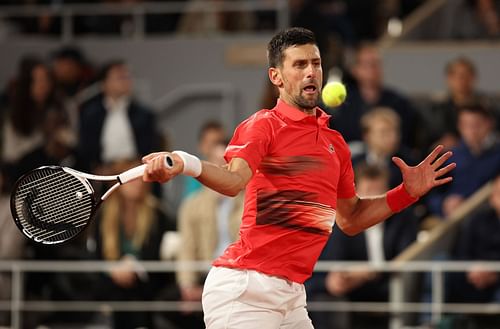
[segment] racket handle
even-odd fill
[[[146,168],[147,164],[143,164],[143,165],[138,166],[128,170],[124,172],[117,176],[117,180],[121,183],[119,184],[124,184],[138,178],[142,177]],[[170,169],[172,168],[174,163],[173,159],[170,155],[166,155],[168,156],[165,156],[165,163],[164,163],[166,168]]]

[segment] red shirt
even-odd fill
[[[308,115],[278,99],[276,107],[271,110],[261,110],[242,122],[237,128],[225,154],[226,162],[237,156],[246,160],[254,174],[246,187],[245,198],[245,208],[240,229],[240,239],[228,247],[222,256],[214,261],[215,266],[256,270],[266,274],[283,277],[292,281],[302,283],[311,275],[314,266],[331,232],[334,223],[337,198],[350,198],[355,196],[354,179],[349,148],[341,135],[327,126],[329,116],[320,109],[316,109],[316,117]]]

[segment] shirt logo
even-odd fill
[[[334,153],[335,150],[332,144],[331,145],[330,143],[328,148],[330,153]]]

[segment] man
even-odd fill
[[[147,165],[143,180],[166,182],[180,173],[197,177],[201,183],[223,194],[234,196],[245,188],[245,207],[240,230],[240,239],[229,246],[215,262],[205,282],[202,301],[206,328],[313,328],[306,310],[304,282],[311,274],[315,263],[330,234],[335,221],[346,234],[355,234],[377,223],[414,202],[433,187],[448,182],[450,178],[440,178],[453,168],[454,164],[438,169],[451,155],[450,151],[438,158],[441,148],[436,148],[418,167],[408,167],[399,157],[394,160],[402,171],[404,183],[385,195],[363,200],[356,195],[349,150],[341,135],[327,126],[329,117],[317,106],[322,84],[322,69],[320,53],[312,32],[301,28],[292,28],[275,35],[268,45],[269,79],[279,90],[279,98],[275,109],[259,111],[240,124],[226,150],[225,157],[228,165],[222,167],[199,159],[182,151],[154,153],[142,158]],[[164,163],[167,155],[173,159],[173,168],[166,169]]]
[[[488,97],[478,90],[478,72],[474,62],[466,57],[458,57],[447,63],[445,67],[445,75],[447,90],[445,98],[438,101],[431,105],[431,114],[432,119],[429,123],[429,130],[431,130],[430,141],[435,145],[441,144],[450,149],[459,143],[460,134],[457,129],[458,111],[461,107],[487,101]]]
[[[102,86],[102,93],[89,101],[82,106],[79,122],[79,140],[78,150],[79,162],[78,166],[82,171],[106,173],[107,165],[116,161],[133,158],[138,155],[142,156],[156,150],[159,138],[155,122],[156,118],[154,112],[133,97],[133,80],[127,65],[123,60],[112,60],[104,65],[99,75],[99,79]]]
[[[349,90],[348,100],[337,109],[332,110],[331,126],[342,134],[346,141],[350,143],[362,140],[362,128],[360,125],[360,120],[362,116],[377,107],[388,107],[392,109],[399,115],[401,123],[401,132],[402,144],[418,151],[418,134],[421,133],[418,129],[420,122],[419,114],[409,100],[401,93],[385,85],[383,73],[383,63],[379,49],[374,44],[368,43],[362,43],[356,50],[353,63],[349,71],[354,81],[346,85]]]
[[[430,193],[427,199],[427,204],[431,212],[436,215],[446,218],[450,216],[464,200],[470,196],[482,186],[497,175],[500,171],[500,140],[495,130],[495,118],[491,108],[478,104],[474,104],[458,108],[457,129],[461,137],[458,145],[451,150],[458,165],[453,174],[453,183],[446,186],[446,188],[437,189]]]

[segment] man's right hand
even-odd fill
[[[141,161],[147,165],[147,166],[144,172],[143,179],[146,182],[158,182],[163,183],[167,182],[179,174],[183,172],[183,168],[184,164],[181,158],[176,154],[168,152],[157,152],[144,156]],[[165,158],[168,154],[173,160],[173,167],[168,169],[165,165]]]

